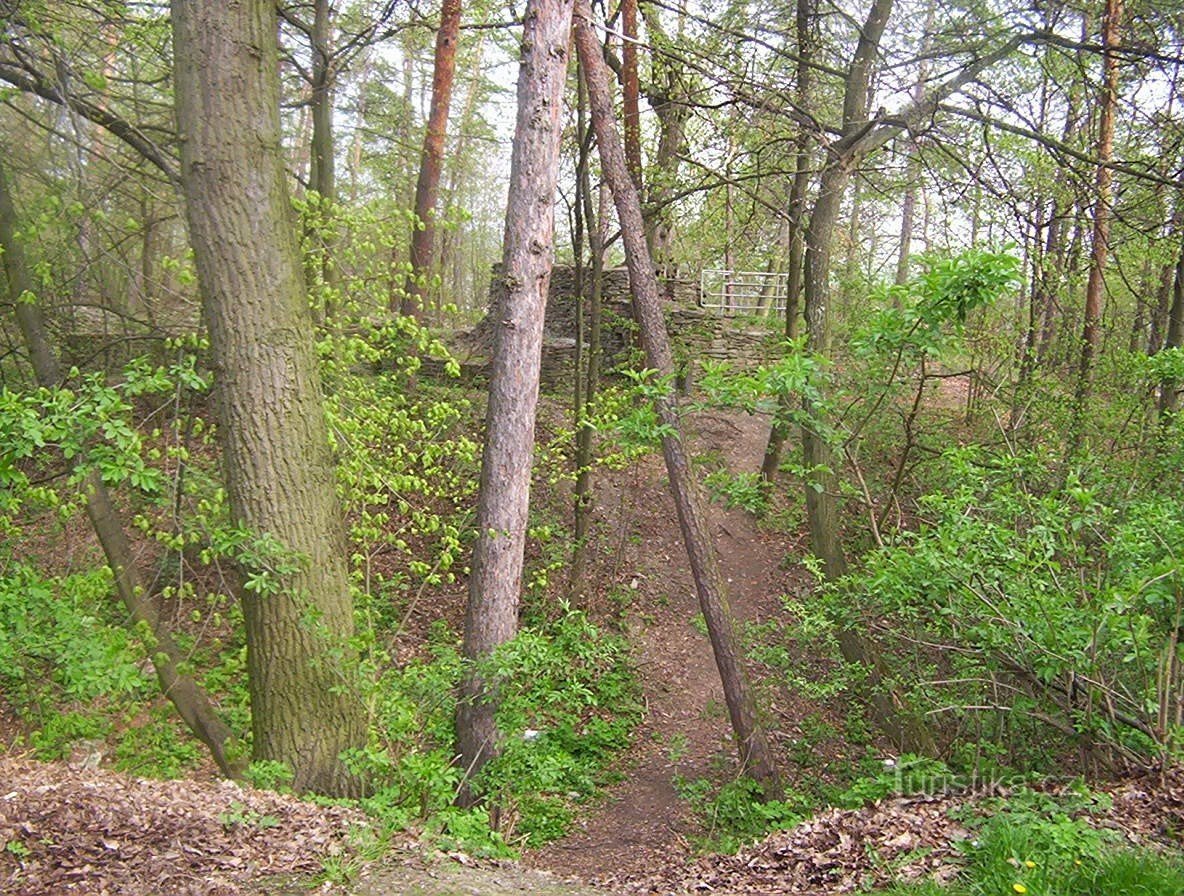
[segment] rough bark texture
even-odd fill
[[[775,764],[757,717],[713,545],[700,504],[697,487],[681,431],[681,421],[675,397],[669,393],[657,400],[657,412],[667,432],[662,441],[667,469],[701,609],[707,625],[744,771],[761,784],[769,797],[781,792]],[[612,191],[620,223],[633,295],[634,308],[648,367],[669,383],[674,379],[674,364],[660,304],[659,289],[647,246],[639,196],[628,172],[623,148],[616,129],[608,86],[608,74],[592,24],[592,14],[588,0],[577,0],[575,31],[580,63],[589,94],[592,124],[596,135],[604,176]]]
[[[455,74],[456,55],[462,8],[460,0],[444,0],[441,11],[441,21],[437,31],[430,107],[415,195],[415,228],[412,233],[410,253],[411,270],[408,276],[402,301],[401,313],[422,316],[428,281],[431,275],[435,229],[435,219],[444,154],[447,125]]]
[[[90,473],[83,482],[87,513],[112,573],[117,593],[133,623],[146,623],[155,641],[149,652],[161,688],[191,730],[208,748],[220,771],[229,777],[236,777],[242,770],[242,762],[234,755],[236,739],[231,729],[219,718],[207,696],[189,676],[181,674],[177,666],[185,661],[185,656],[164,626],[154,598],[144,586],[136,566],[130,543],[119,519],[106,487],[97,473]],[[15,237],[16,214],[4,169],[0,164],[0,248],[6,272],[11,302],[38,384],[49,389],[61,384],[60,364],[50,342],[41,307],[35,298],[34,283],[21,245]]]
[[[504,293],[494,313],[494,353],[490,375],[487,426],[478,503],[477,536],[469,584],[469,600],[465,623],[464,656],[468,666],[462,685],[457,714],[458,749],[466,783],[458,798],[465,804],[476,798],[468,782],[497,751],[496,683],[481,674],[479,663],[516,634],[532,463],[545,306],[553,258],[553,208],[558,175],[562,101],[571,29],[572,0],[530,0],[526,9],[518,87],[518,111],[512,158],[503,252]]]
[[[296,789],[339,795],[357,794],[361,786],[340,761],[342,751],[366,744],[366,719],[354,686],[355,662],[348,642],[354,632],[341,510],[337,499],[309,310],[281,160],[275,5],[265,0],[224,4],[207,0],[177,0],[172,6],[176,60],[177,114],[182,134],[182,184],[214,364],[221,437],[231,515],[255,537],[271,539],[277,550],[246,549],[241,561],[247,574],[271,568],[274,589],[240,592],[246,627],[254,758],[284,762],[293,770]]]

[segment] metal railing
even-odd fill
[[[757,316],[784,311],[787,296],[788,278],[783,273],[703,269],[700,276],[700,302],[703,307],[722,315]]]

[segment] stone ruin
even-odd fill
[[[783,325],[779,314],[763,318],[744,318],[722,315],[701,306],[698,280],[663,279],[663,303],[676,361],[682,368],[682,379],[693,381],[697,364],[703,359],[724,360],[745,368],[774,358]],[[574,268],[570,265],[556,265],[552,272],[545,315],[542,378],[544,384],[553,387],[570,381],[574,369],[577,299]],[[619,267],[604,271],[602,289],[603,312],[602,341],[607,366],[624,360],[637,341],[632,320],[632,300],[627,269]],[[482,321],[453,346],[468,376],[481,376],[486,372],[493,342],[493,310],[498,303],[503,285],[496,265],[490,291],[490,310]]]

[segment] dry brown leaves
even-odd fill
[[[777,833],[733,856],[705,856],[690,866],[673,865],[637,881],[601,881],[620,891],[666,896],[703,893],[831,896],[898,881],[926,877],[948,882],[958,872],[959,842],[971,836],[968,830],[950,816],[985,811],[972,796],[890,798],[857,810],[830,809],[789,831]],[[1110,795],[1114,804],[1107,812],[1087,818],[1091,823],[1120,831],[1131,843],[1166,843],[1179,847],[1184,836],[1184,771],[1154,772],[1096,790]]]
[[[279,794],[244,789],[232,782],[147,781],[108,771],[80,769],[0,756],[0,893],[21,896],[80,893],[107,896],[155,894],[171,896],[238,896],[250,879],[277,872],[310,872],[320,870],[322,857],[341,852],[350,827],[364,820],[358,811],[335,807],[321,807]]]
[[[969,832],[947,815],[955,799],[922,797],[886,800],[858,810],[829,809],[788,831],[777,833],[733,856],[711,856],[702,858],[689,868],[671,869],[629,885],[631,892],[651,894],[685,894],[711,892],[730,892],[752,894],[840,894],[892,880],[909,879],[927,875],[942,879],[952,876],[958,841],[966,838]]]

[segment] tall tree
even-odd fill
[[[440,24],[437,31],[430,106],[415,194],[415,221],[411,240],[410,259],[411,266],[401,301],[401,310],[403,314],[421,315],[431,273],[435,232],[435,219],[444,154],[447,125],[455,73],[456,56],[462,10],[461,0],[443,0]]]
[[[249,579],[239,590],[246,630],[254,757],[288,764],[296,789],[335,795],[357,795],[362,785],[341,760],[342,752],[366,744],[366,718],[355,685],[353,608],[347,572],[343,520],[336,493],[308,301],[281,158],[276,6],[267,0],[226,4],[212,0],[177,0],[172,4],[178,125],[182,135],[182,185],[206,320],[209,328],[224,463],[231,514],[248,536],[240,560]]]
[[[852,173],[862,160],[905,129],[916,126],[934,114],[943,99],[981,75],[984,70],[1014,52],[1023,37],[1013,36],[964,67],[960,73],[927,91],[890,120],[879,122],[869,118],[869,87],[883,33],[893,7],[893,0],[873,0],[860,34],[845,78],[841,135],[827,146],[827,155],[805,237],[804,291],[807,349],[828,358],[832,349],[831,275],[834,238],[844,194]],[[804,491],[812,550],[822,563],[827,578],[843,577],[848,567],[841,537],[837,458],[827,436],[827,422],[820,403],[805,396],[802,407],[807,421],[801,428],[803,464],[807,472]],[[859,629],[847,628],[837,634],[844,659],[869,671],[871,708],[879,725],[906,749],[924,753],[932,749],[932,739],[926,727],[902,713],[899,698],[881,689],[880,663],[874,646]]]
[[[685,546],[721,680],[743,769],[773,798],[781,794],[776,765],[757,716],[730,610],[682,431],[676,397],[668,391],[656,399],[658,416],[665,430],[662,439],[663,452]],[[634,305],[647,365],[667,385],[673,382],[674,364],[660,302],[658,284],[646,242],[639,193],[629,173],[624,148],[616,130],[609,89],[608,69],[593,29],[591,8],[588,0],[577,0],[575,31],[578,54],[590,102],[590,113],[605,177],[612,191],[621,227]]]
[[[787,340],[797,339],[798,334],[803,268],[807,194],[811,178],[811,133],[801,124],[795,140],[795,169],[788,200],[787,219],[787,273],[786,284],[785,333]],[[812,63],[816,48],[817,0],[796,0],[795,22],[798,50],[796,98],[799,110],[808,108],[811,99],[813,74]],[[790,432],[789,416],[791,396],[782,396],[773,419],[760,473],[762,481],[771,483],[780,467],[783,449]]]
[[[642,190],[642,166],[640,112],[640,83],[638,61],[638,0],[621,0],[620,8],[622,35],[622,66],[621,73],[624,149],[629,172],[638,191]]]
[[[1119,58],[1119,38],[1123,8],[1122,0],[1106,0],[1102,23],[1102,46],[1103,76],[1099,106],[1099,126],[1096,155],[1098,161],[1096,174],[1091,257],[1086,292],[1079,367],[1074,431],[1071,438],[1071,447],[1075,452],[1081,437],[1081,415],[1090,390],[1093,364],[1100,338],[1101,306],[1111,227],[1111,206],[1113,199],[1113,171],[1110,164],[1112,160],[1118,95]]]
[[[497,752],[496,708],[498,683],[481,667],[484,660],[516,634],[530,488],[545,306],[553,260],[554,202],[558,176],[562,102],[571,30],[572,0],[529,0],[526,10],[518,84],[518,108],[512,156],[503,250],[502,288],[491,317],[495,330],[477,517],[477,534],[470,577],[463,650],[466,665],[457,712],[458,753],[465,778],[458,800],[468,805],[477,798],[471,780]]]

